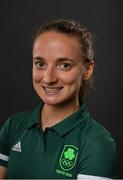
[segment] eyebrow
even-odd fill
[[[67,57],[63,57],[61,58],[57,58],[57,59],[59,62],[68,61],[74,62],[75,61],[71,58]],[[37,57],[33,57],[33,60],[44,61],[45,61],[45,58],[44,58],[40,56],[35,56]]]
[[[33,60],[44,61],[46,60],[42,57],[38,56],[34,57],[33,56]]]
[[[75,61],[71,58],[65,57],[61,58],[56,59],[61,62],[64,61],[69,61],[73,62]]]

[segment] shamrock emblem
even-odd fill
[[[68,148],[67,151],[64,152],[64,154],[65,158],[70,160],[74,159],[75,155],[74,153],[74,149],[70,148]]]

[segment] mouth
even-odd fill
[[[43,90],[48,94],[56,94],[60,92],[63,88],[64,87],[60,87],[46,86],[42,86]]]

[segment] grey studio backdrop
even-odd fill
[[[108,129],[112,134],[117,143],[118,152],[117,171],[117,178],[123,178],[123,171],[122,173],[123,165],[123,133],[122,129],[123,123],[122,113],[123,109],[122,103],[123,81],[122,69],[123,65],[123,43],[122,31],[123,25],[122,20],[123,12],[121,12],[122,8],[122,0],[48,0],[10,0],[0,0],[0,128],[9,116],[14,113],[33,109],[39,102],[39,100],[33,90],[31,76],[32,56],[31,52],[32,40],[32,35],[37,27],[44,21],[53,18],[67,18],[76,20],[87,27],[94,34],[95,38],[96,55],[95,88],[87,99],[88,107],[93,117]]]

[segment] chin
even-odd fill
[[[63,99],[59,99],[59,101],[57,97],[57,99],[49,99],[41,98],[44,103],[48,105],[55,106],[60,106],[58,105],[63,106],[66,104],[66,105],[70,103],[71,102],[73,102],[73,98],[67,99],[69,98]]]
[[[66,98],[62,98],[64,97],[60,98],[56,97],[58,98],[45,98],[41,97],[43,98],[40,97],[45,104],[54,106],[58,105],[62,105],[66,104],[69,100]]]
[[[41,98],[44,103],[50,105],[56,105],[60,103],[58,100],[48,99]]]

